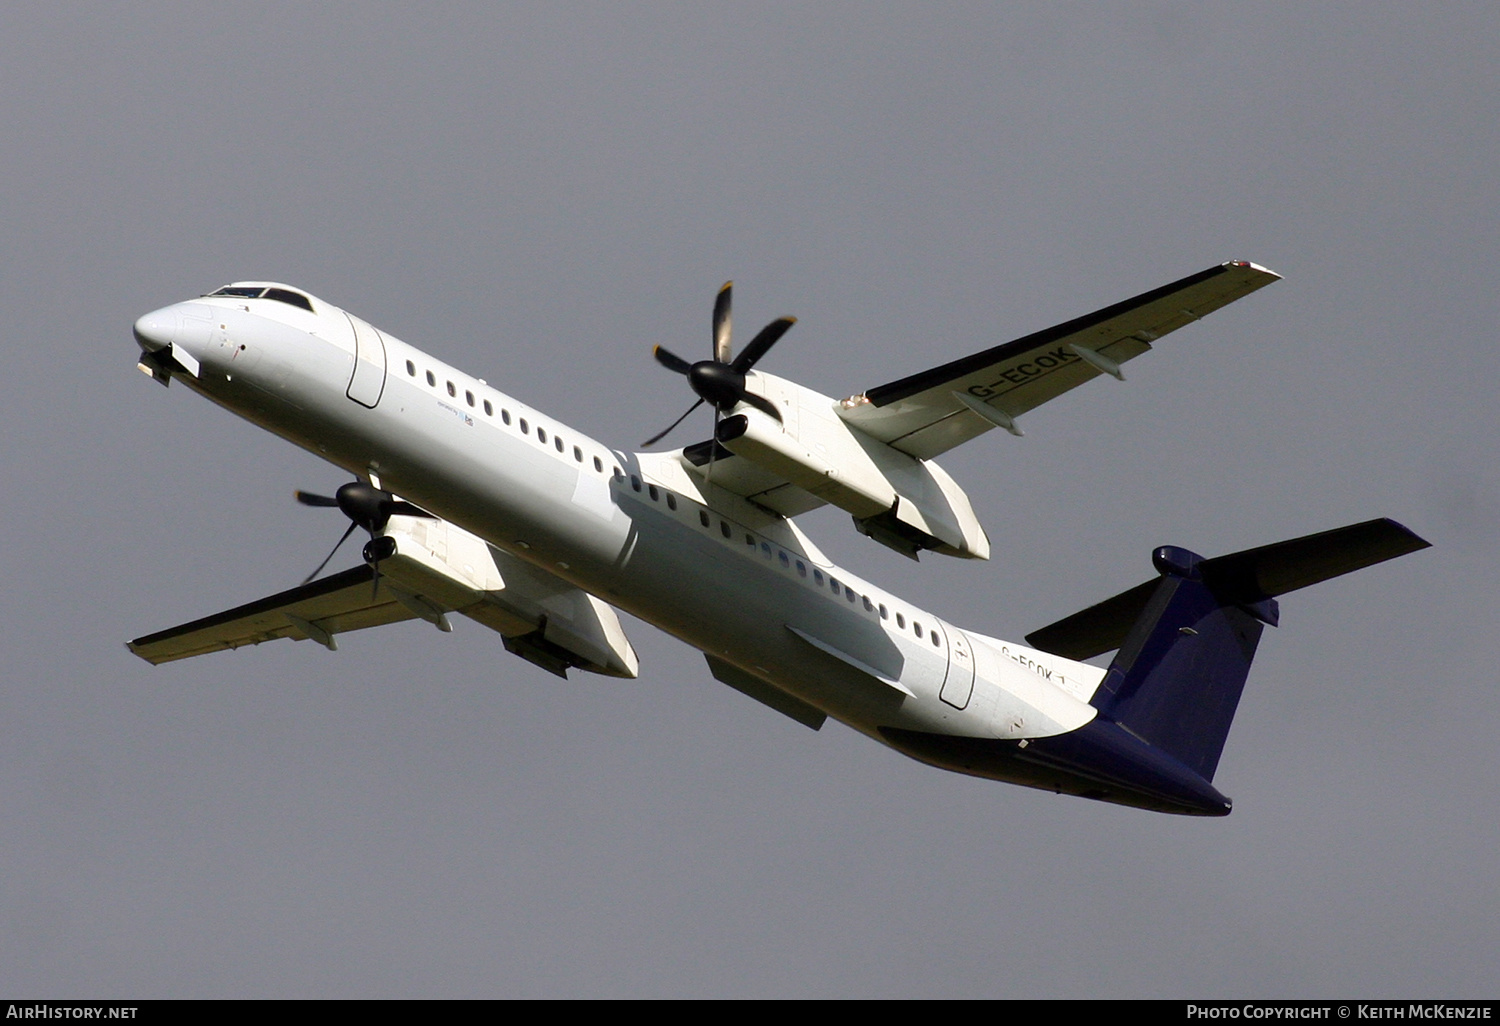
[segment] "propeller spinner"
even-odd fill
[[[761,330],[738,357],[732,357],[730,321],[732,282],[726,282],[717,295],[713,311],[711,359],[691,363],[660,346],[654,347],[653,354],[658,363],[670,370],[687,377],[690,386],[699,398],[686,412],[664,430],[644,443],[648,447],[658,442],[684,421],[699,406],[706,402],[714,406],[716,431],[719,418],[741,402],[750,405],[781,422],[782,418],[774,403],[764,397],[748,391],[746,387],[746,374],[797,321],[794,317],[777,318]]]
[[[366,548],[366,561],[374,569],[378,588],[378,557],[372,558],[371,547],[375,542],[377,533],[383,529],[393,515],[433,518],[432,514],[398,498],[392,493],[358,480],[340,486],[333,498],[299,490],[295,494],[297,501],[304,505],[316,507],[337,507],[349,518],[350,525],[328,555],[302,583],[307,584],[317,577],[357,526],[363,528],[371,535],[371,545]]]

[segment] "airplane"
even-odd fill
[[[614,449],[307,292],[278,282],[242,281],[144,315],[133,324],[140,369],[165,386],[173,380],[355,476],[332,496],[296,493],[304,505],[336,507],[367,536],[363,563],[298,587],[129,642],[128,649],[153,664],[280,639],[310,640],[335,651],[337,634],[415,618],[448,632],[455,611],[499,633],[507,650],[561,677],[571,669],[634,679],[640,663],[614,610],[621,609],[702,651],[712,677],[814,731],[830,717],[914,759],[955,772],[1164,813],[1223,817],[1233,808],[1212,782],[1264,626],[1279,624],[1279,596],[1428,546],[1407,528],[1383,518],[1207,559],[1177,545],[1154,550],[1152,579],[1029,634],[1024,644],[996,639],[922,609],[829,560],[795,519],[825,504],[848,511],[858,532],[915,560],[922,552],[986,560],[991,544],[967,495],[934,458],[995,428],[1020,436],[1020,416],[1101,375],[1124,380],[1122,366],[1169,333],[1279,279],[1265,267],[1234,260],[1058,325],[839,400],[759,369],[758,364],[795,321],[780,317],[734,354],[728,284],[715,300],[709,359],[691,362],[657,346],[656,362],[685,378],[698,399],[670,430],[704,404],[713,408],[712,437],[672,451]],[[1084,661],[1114,651],[1107,667]]]

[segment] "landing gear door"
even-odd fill
[[[970,641],[961,629],[948,626],[945,631],[948,643],[948,665],[946,677],[940,693],[941,701],[961,710],[966,708],[972,695],[975,676],[975,661]]]
[[[349,399],[373,409],[382,395],[386,376],[386,356],[384,340],[378,330],[354,315],[346,313],[354,331],[356,350],[353,372],[346,393]]]

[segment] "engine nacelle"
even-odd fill
[[[990,545],[964,490],[934,462],[915,458],[864,434],[836,415],[833,400],[789,381],[758,373],[754,382],[785,412],[781,423],[757,409],[747,407],[720,422],[716,441],[729,451],[826,502],[850,512],[859,531],[913,558],[922,548],[966,558],[988,559]]]
[[[482,539],[440,519],[395,516],[378,540],[382,581],[403,605],[423,618],[444,627],[443,614],[454,610],[502,634],[506,649],[561,677],[570,666],[605,675],[634,678],[638,672],[638,660],[612,607],[584,591],[517,558],[487,545]]]

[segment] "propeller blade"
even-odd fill
[[[653,446],[681,424],[699,406],[706,402],[715,409],[715,432],[721,417],[741,402],[750,405],[781,423],[784,419],[776,405],[762,396],[753,395],[746,390],[746,375],[797,321],[794,317],[777,318],[765,326],[738,357],[732,356],[731,321],[733,282],[729,281],[722,286],[716,296],[712,318],[712,359],[688,362],[660,345],[653,347],[653,358],[667,369],[687,377],[691,388],[700,399],[667,428],[642,444],[644,448]],[[712,473],[714,457],[711,451],[707,468]]]
[[[305,585],[309,583],[317,577],[327,565],[337,551],[353,532],[357,525],[351,522],[348,528],[328,555],[308,577],[303,580],[302,584]]]
[[[713,337],[713,358],[722,363],[730,363],[732,358],[731,337],[731,318],[732,280],[722,286],[715,300],[712,323]]]
[[[372,604],[378,600],[378,596],[380,577],[379,560],[373,560],[368,562],[372,572],[372,589],[371,600]],[[374,531],[370,532],[371,542],[374,543],[376,536]]]
[[[359,480],[340,486],[336,498],[300,491],[295,492],[296,501],[305,505],[319,507],[339,507],[350,521],[349,526],[329,554],[302,583],[307,584],[318,576],[357,527],[363,527],[370,535],[372,544],[377,538],[377,533],[383,529],[391,516],[404,516],[437,519],[434,515],[408,502],[398,499],[391,493]],[[380,575],[377,561],[367,560],[373,571],[372,602],[377,597]]]
[[[653,355],[658,363],[670,370],[686,376],[691,367],[690,363],[658,345],[653,348]]]
[[[717,451],[719,444],[717,437],[721,416],[720,410],[715,405],[714,412],[713,434],[710,439],[709,460],[706,478],[711,481]]]
[[[740,394],[741,401],[758,409],[772,417],[779,423],[783,423],[783,419],[774,403],[762,396],[745,391]]]
[[[643,447],[649,447],[663,438],[679,425],[695,410],[705,402],[700,398],[681,416],[666,429],[643,443]]]
[[[796,317],[781,317],[773,321],[761,330],[741,354],[735,358],[731,366],[735,372],[743,374],[752,368],[796,322]]]

